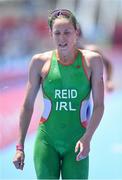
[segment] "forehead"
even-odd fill
[[[53,25],[53,29],[62,28],[71,28],[72,29],[73,28],[74,29],[73,23],[68,19],[63,17],[59,17],[61,18],[56,18],[54,21]]]

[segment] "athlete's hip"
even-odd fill
[[[42,142],[50,145],[57,149],[57,147],[60,149],[59,147],[66,149],[68,149],[72,146],[76,144],[78,140],[82,137],[85,132],[85,128],[84,128],[80,126],[79,128],[75,127],[72,126],[72,127],[67,128],[63,126],[63,124],[62,123],[62,127],[56,126],[54,125],[50,127],[51,126],[47,126],[49,125],[45,123],[39,125],[37,133],[37,137],[36,138]]]

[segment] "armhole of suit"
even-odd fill
[[[86,66],[87,66],[85,60],[85,55],[84,57],[83,53],[81,49],[79,49],[81,56],[82,66],[85,74],[88,80],[90,81],[90,76],[88,74]]]
[[[54,55],[54,51],[53,50],[50,58],[49,60],[50,62],[49,68],[42,82],[46,79],[49,74],[49,73],[51,69],[53,56]]]

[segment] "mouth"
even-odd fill
[[[59,44],[59,47],[62,48],[66,48],[67,47],[67,43],[63,43],[65,44]]]

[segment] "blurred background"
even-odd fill
[[[70,10],[74,13],[80,24],[82,31],[82,42],[88,44],[94,44],[98,46],[103,54],[109,59],[113,69],[112,79],[114,86],[114,91],[105,93],[105,111],[102,122],[94,137],[91,145],[90,160],[90,168],[89,179],[122,179],[122,173],[121,169],[122,165],[122,117],[121,113],[122,101],[122,80],[121,82],[122,73],[122,0],[0,0],[0,179],[36,179],[33,163],[33,148],[35,135],[43,107],[41,87],[36,100],[35,108],[30,126],[28,132],[25,144],[25,150],[26,156],[25,163],[25,167],[23,171],[19,171],[15,169],[12,163],[12,160],[15,153],[15,147],[18,135],[18,124],[20,109],[23,102],[26,86],[29,62],[34,54],[43,52],[54,48],[49,34],[47,20],[49,11],[50,11],[56,8],[66,8]]]

